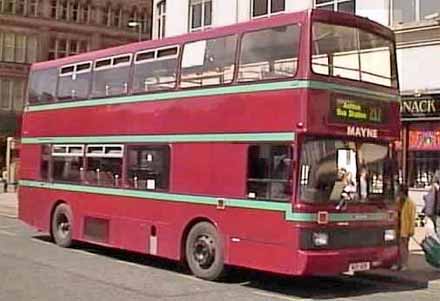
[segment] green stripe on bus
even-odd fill
[[[86,100],[63,102],[52,104],[46,104],[27,106],[24,111],[31,112],[84,107],[141,102],[161,101],[168,100],[182,99],[191,97],[219,95],[269,91],[308,88],[324,90],[330,90],[357,96],[366,96],[386,101],[399,101],[399,96],[391,94],[371,91],[372,90],[351,87],[347,86],[316,81],[302,80],[294,80],[292,81],[285,81],[273,83],[228,86],[224,87],[208,88],[147,94]]]
[[[243,142],[248,141],[252,142],[275,141],[295,141],[295,133],[288,132],[290,133],[280,132],[282,133],[255,133],[233,134],[193,134],[171,135],[135,135],[113,136],[92,136],[70,137],[44,137],[22,138],[22,144],[69,143],[161,143],[184,142]]]
[[[153,200],[175,202],[197,204],[217,206],[219,198],[215,197],[178,194],[137,190],[111,188],[103,187],[68,184],[51,183],[38,181],[24,180],[19,180],[19,186],[43,189],[49,189],[76,192],[97,194],[115,196],[129,197]],[[235,199],[225,198],[224,203],[226,208],[230,207],[271,211],[284,213],[284,217],[286,221],[301,222],[317,222],[317,214],[313,213],[298,213],[292,212],[291,204],[271,201]],[[387,215],[383,213],[332,213],[329,216],[329,222],[369,221],[383,221],[387,219]]]

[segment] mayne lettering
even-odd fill
[[[378,138],[378,130],[376,129],[367,128],[354,126],[348,126],[347,129],[347,135],[350,136],[365,138]]]

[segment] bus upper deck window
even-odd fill
[[[300,30],[298,25],[288,25],[246,33],[242,40],[238,80],[244,82],[273,79],[279,78],[292,77],[295,75],[297,69],[299,45],[299,36]]]
[[[48,69],[32,71],[30,75],[28,103],[31,104],[50,103],[56,101],[56,91],[58,72],[57,67]]]
[[[184,48],[182,63],[181,87],[185,88],[206,86],[228,84],[232,82],[235,68],[235,58],[237,39],[235,35],[212,39],[193,42],[186,44]]]
[[[168,46],[158,49],[141,51],[136,54],[135,61],[135,68],[133,80],[133,93],[141,93],[172,89],[176,86],[176,80],[177,62],[179,50],[179,46]]]

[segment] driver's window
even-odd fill
[[[337,152],[337,162],[338,172],[342,173],[344,173],[340,175],[342,176],[349,173],[352,175],[354,181],[355,181],[354,177],[357,173],[356,153],[354,150],[350,149],[338,149]]]
[[[336,155],[337,155],[336,161],[337,165],[337,179],[334,184],[333,188],[330,195],[330,200],[337,201],[341,199],[352,200],[357,198],[357,184],[356,180],[357,170],[357,163],[356,152],[352,149],[337,149]]]

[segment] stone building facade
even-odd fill
[[[0,171],[4,164],[4,157],[6,137],[19,135],[20,116],[24,105],[25,88],[30,64],[36,62],[60,58],[84,52],[118,45],[143,39],[149,39],[151,35],[151,0],[134,0],[130,1],[122,0],[111,1],[105,0],[0,0]]]

